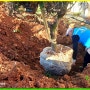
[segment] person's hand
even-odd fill
[[[89,48],[84,49],[88,52],[89,55],[90,53],[90,48]]]
[[[73,60],[72,65],[73,67],[75,65],[76,61],[77,60]]]

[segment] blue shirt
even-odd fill
[[[86,46],[84,47],[89,48],[90,46],[90,29],[87,28],[83,26],[84,27],[74,28],[73,35],[78,35],[80,39],[79,38],[79,42],[83,44],[83,46]]]

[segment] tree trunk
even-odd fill
[[[53,3],[55,2],[51,3],[48,3],[45,8],[45,3],[43,2],[41,2],[39,3],[42,15],[42,16],[46,30],[48,34],[50,42],[51,42],[51,46],[53,51],[57,52],[57,40],[56,42],[57,35],[56,37],[57,33],[57,29],[59,21],[60,18],[64,15],[65,15],[67,8],[68,3],[63,2],[59,3],[61,2],[55,3],[57,2]],[[55,16],[57,18],[55,19],[53,15],[54,21],[50,20],[52,21],[47,22],[47,19],[45,18],[46,12],[45,12],[47,9],[47,13],[51,14],[49,13],[52,12],[53,14],[53,12],[58,14]],[[53,9],[53,10],[50,9],[54,8]],[[50,6],[51,6],[51,7],[50,8]],[[63,7],[62,8],[62,6],[63,6]],[[50,11],[50,10],[51,10],[52,11]]]
[[[56,40],[56,35],[57,29],[56,31],[57,26],[58,20],[57,20],[52,23],[48,23],[45,17],[45,9],[43,1],[41,4],[40,2],[40,7],[42,15],[42,19],[43,17],[45,27],[48,34],[49,39],[51,43],[52,50],[55,51],[56,51],[56,47],[57,43]]]
[[[57,30],[58,22],[58,18],[53,24],[49,24],[50,30],[51,42],[51,46],[53,51],[57,52],[57,46],[56,48],[57,44],[56,38],[57,36]]]
[[[42,20],[43,18],[45,28],[48,35],[49,42],[50,40],[50,32],[47,21],[45,17],[45,12],[44,3],[43,2],[39,4],[40,6],[42,16]]]

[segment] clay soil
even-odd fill
[[[15,17],[8,16],[3,12],[5,12],[3,7],[1,5],[0,7],[0,87],[9,88],[7,87],[14,88],[86,88],[90,87],[90,65],[87,66],[83,72],[80,72],[79,70],[79,66],[82,65],[83,61],[84,52],[84,48],[80,45],[79,51],[77,59],[76,65],[72,67],[70,73],[63,76],[57,76],[51,75],[45,72],[43,68],[40,64],[40,53],[43,49],[45,47],[50,46],[50,44],[47,38],[47,34],[45,30],[44,26],[36,22],[28,22],[21,19],[19,19]],[[57,43],[72,47],[71,37],[64,37],[67,27],[67,26],[65,23],[65,18],[62,18],[58,27]],[[15,29],[16,25],[19,25],[19,32],[14,32],[13,30]]]

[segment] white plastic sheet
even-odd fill
[[[73,50],[72,49],[66,46],[65,47],[65,48],[69,48],[70,49],[66,49],[69,50],[63,53],[61,50],[59,53],[54,53],[56,52],[52,51],[51,47],[47,47],[43,49],[43,50],[40,54],[40,64],[44,67],[45,71],[47,71],[51,73],[52,74],[59,75],[63,75],[67,73],[69,73],[70,69],[71,71],[72,60],[72,56]]]

